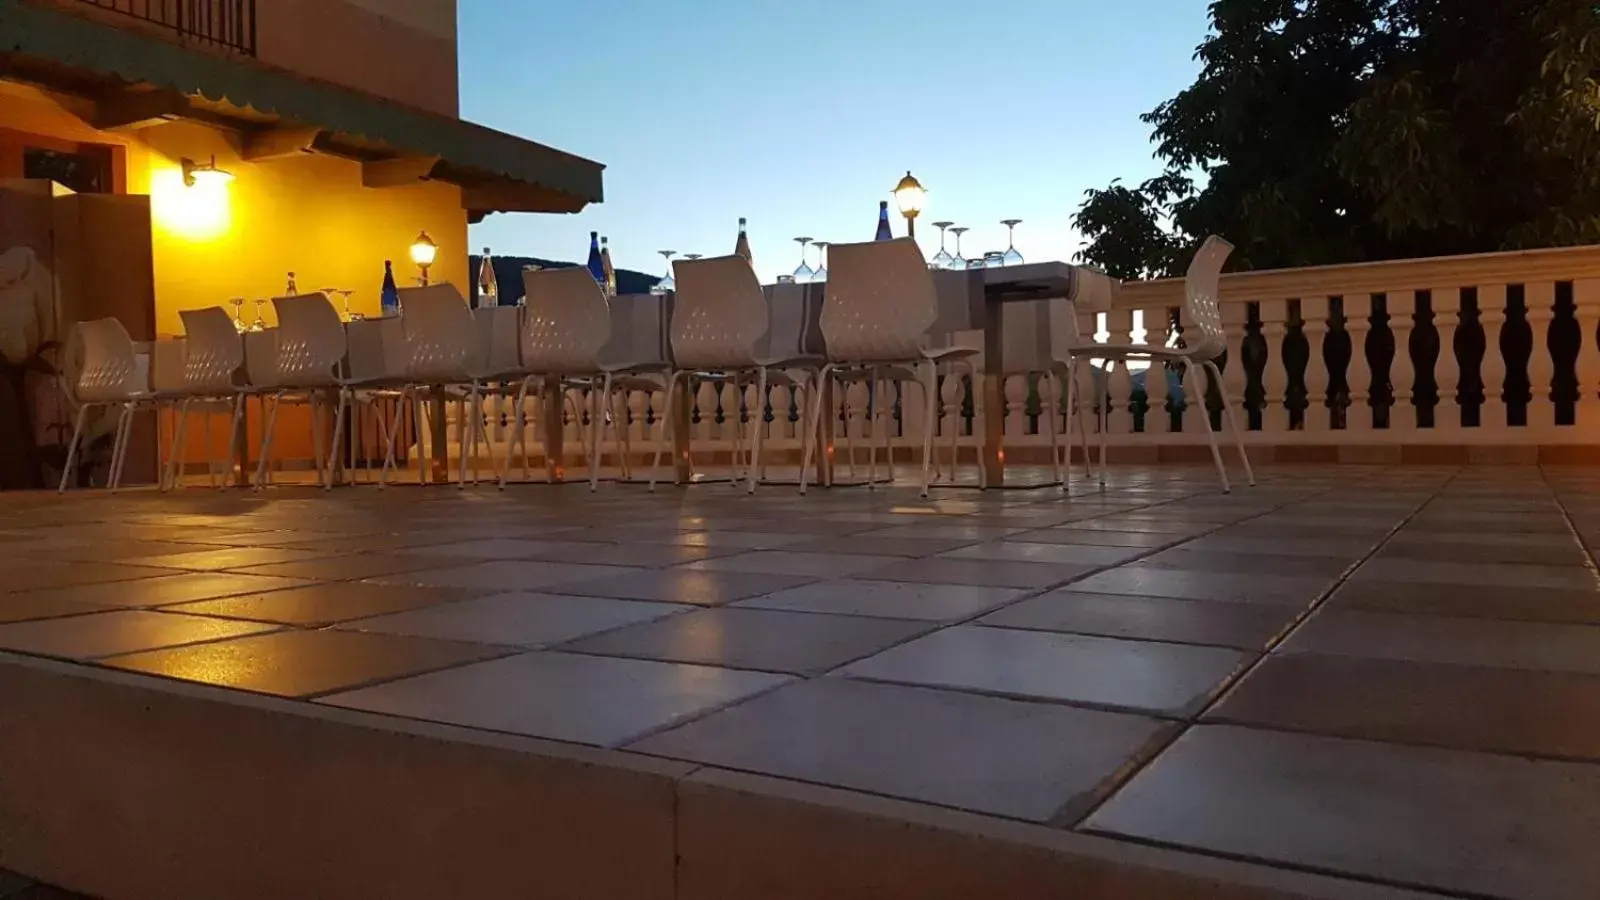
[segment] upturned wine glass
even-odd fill
[[[266,330],[266,322],[264,318],[264,308],[267,301],[265,298],[259,298],[255,300],[256,315],[254,321],[250,327],[250,331],[259,332]]]
[[[941,269],[949,267],[953,258],[946,248],[946,230],[955,223],[948,221],[933,222],[932,224],[940,230],[940,248],[929,263],[930,268]]]
[[[675,250],[659,250],[658,253],[663,256],[666,266],[666,275],[658,281],[652,289],[652,293],[662,295],[674,291],[676,286],[671,261],[672,257],[677,254]]]
[[[1014,243],[1014,227],[1022,222],[1022,220],[1013,218],[1004,220],[1000,223],[1008,227],[1008,247],[1003,255],[1004,265],[1017,265],[1024,263],[1024,258],[1016,249]]]
[[[246,301],[244,297],[236,297],[231,299],[231,303],[234,307],[234,323],[237,331],[243,333],[249,331],[249,326],[243,321],[243,308]]]
[[[961,247],[961,239],[963,234],[971,229],[965,226],[956,226],[949,229],[955,236],[955,251],[950,257],[949,267],[953,269],[963,269],[968,267],[967,260],[963,257]]]
[[[793,273],[795,281],[799,283],[805,283],[813,277],[814,271],[807,262],[807,247],[812,239],[808,236],[793,238],[800,245],[802,254],[800,264]]]
[[[818,262],[812,276],[812,282],[825,282],[828,278],[828,274],[826,266],[826,250],[830,242],[822,241],[814,241],[813,244],[818,250]]]

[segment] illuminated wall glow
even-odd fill
[[[231,188],[227,180],[210,178],[197,179],[194,185],[185,185],[181,167],[175,163],[164,163],[153,166],[150,177],[151,214],[156,226],[180,238],[192,241],[208,241],[225,235],[231,227],[232,213]]]

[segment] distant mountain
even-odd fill
[[[578,267],[581,263],[512,256],[494,256],[492,262],[499,289],[501,305],[514,305],[522,298],[524,291],[522,272],[526,265],[536,265],[542,268],[561,268]],[[616,269],[617,290],[619,294],[639,294],[648,293],[660,279],[660,276],[624,269]],[[477,295],[477,274],[479,270],[481,255],[469,255],[469,272],[472,276],[471,299],[476,305]]]

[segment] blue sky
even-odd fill
[[[1085,190],[1121,177],[1134,182],[1156,172],[1147,128],[1137,117],[1190,84],[1198,68],[1192,57],[1206,30],[1205,0],[990,0],[810,0],[594,0],[584,3],[529,3],[524,0],[459,0],[462,117],[604,162],[607,201],[573,217],[501,213],[472,228],[473,250],[488,245],[498,254],[581,259],[590,229],[609,235],[617,266],[661,272],[660,248],[714,255],[732,251],[739,216],[748,217],[756,267],[767,281],[800,261],[795,235],[840,242],[872,238],[878,205],[909,167],[930,192],[917,237],[928,255],[939,245],[932,221],[949,220],[972,227],[962,244],[967,256],[1006,246],[1001,218],[1018,217],[1017,247],[1028,259],[1069,258],[1080,244],[1068,221]]]

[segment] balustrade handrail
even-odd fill
[[[1569,281],[1600,278],[1600,245],[1581,246],[1280,269],[1257,270],[1224,274],[1219,285],[1222,302],[1246,302],[1267,299],[1290,299],[1405,290],[1466,287],[1487,284],[1512,284],[1533,281]],[[1139,309],[1181,306],[1185,295],[1182,277],[1122,283],[1114,308]]]

